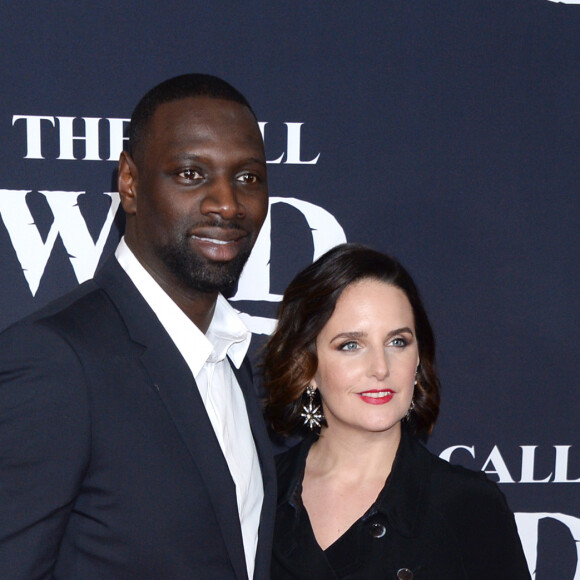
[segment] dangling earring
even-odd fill
[[[319,405],[314,405],[315,388],[310,384],[306,389],[305,393],[308,398],[307,402],[303,404],[303,413],[301,413],[301,417],[303,417],[305,426],[308,426],[311,431],[321,427],[321,423],[323,416]]]
[[[408,421],[410,418],[411,414],[415,407],[415,403],[413,398],[410,405],[410,406],[405,416],[405,420]]]
[[[413,391],[413,398],[412,398],[410,406],[405,416],[405,420],[408,421],[410,418],[411,414],[415,407],[414,395]],[[414,392],[418,383],[418,377],[419,367],[418,367],[415,374],[414,384]]]

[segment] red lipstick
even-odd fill
[[[380,390],[375,389],[363,392],[358,395],[365,403],[373,405],[380,405],[385,404],[392,400],[394,392],[388,389],[384,389]]]

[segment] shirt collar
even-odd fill
[[[235,366],[239,369],[248,350],[251,338],[251,333],[244,324],[236,311],[220,293],[218,297],[213,317],[205,336],[160,286],[142,265],[128,246],[123,236],[115,253],[117,260],[145,299],[171,338],[191,369],[195,378],[207,360],[215,362],[223,359],[227,354]]]
[[[206,336],[213,345],[214,355],[217,360],[222,360],[227,355],[237,368],[239,369],[247,353],[251,339],[251,333],[241,319],[238,313],[223,296],[219,293],[214,314]]]

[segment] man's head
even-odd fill
[[[170,294],[197,291],[213,293],[226,290],[235,284],[255,242],[268,209],[266,163],[262,138],[255,116],[244,97],[235,89],[220,79],[206,75],[185,75],[164,82],[150,91],[138,104],[130,124],[128,150],[122,153],[119,165],[119,192],[127,216],[126,241],[141,263]]]
[[[197,73],[191,73],[171,78],[157,85],[147,92],[134,109],[127,131],[128,142],[126,149],[132,158],[136,159],[140,148],[147,137],[148,125],[158,106],[164,103],[191,97],[207,97],[235,102],[247,107],[255,118],[255,114],[247,100],[240,92],[227,82],[215,76]]]

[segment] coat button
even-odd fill
[[[370,527],[369,532],[371,536],[378,539],[384,536],[386,532],[386,530],[385,526],[379,523],[373,523]]]
[[[397,575],[397,579],[400,580],[412,580],[414,575],[413,574],[411,570],[407,568],[402,568],[398,570]]]

